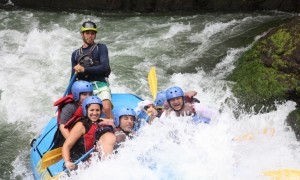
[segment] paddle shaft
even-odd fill
[[[86,153],[82,156],[76,161],[75,162],[74,164],[77,165],[91,153],[95,150],[95,147],[94,147],[91,149]],[[52,178],[57,179],[65,173],[68,173],[69,171],[70,170],[66,169],[64,171],[57,175]]]
[[[84,159],[92,152],[94,151],[95,147],[94,147],[91,149],[80,158],[74,163],[76,165]],[[70,170],[66,169],[65,170],[55,176],[51,177],[51,180],[56,180],[60,178],[60,176],[61,176],[65,173],[69,173],[69,171]]]
[[[53,150],[46,152],[42,158],[42,164],[44,163],[46,167],[50,166],[50,165],[54,164],[59,161],[60,158],[58,158],[59,154],[61,154],[61,147],[59,148],[57,148]],[[71,87],[75,80],[77,75],[77,73],[75,72],[72,77],[66,90],[63,96],[64,98],[67,95],[71,88]],[[54,158],[52,158],[53,160],[46,163],[43,159],[47,158],[51,159],[52,156]],[[59,131],[59,129],[56,130]],[[56,113],[58,110],[57,108],[57,110]]]
[[[76,161],[75,162],[74,164],[76,165],[84,159],[91,153],[95,150],[95,147],[94,147],[91,149],[82,156]]]
[[[75,72],[72,77],[66,90],[63,96],[63,97],[67,95],[70,90],[72,85],[74,82],[77,75]]]

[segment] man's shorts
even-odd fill
[[[102,101],[105,100],[110,100],[111,102],[111,91],[109,87],[109,84],[105,82],[96,81],[92,81],[94,82],[91,82],[93,86],[93,95],[98,96]]]

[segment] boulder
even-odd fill
[[[296,111],[289,115],[287,122],[293,127],[298,136],[300,133],[300,111],[298,108],[300,108],[300,17],[295,17],[279,26],[268,31],[266,35],[261,38],[253,45],[251,49],[244,53],[238,60],[235,68],[232,73],[228,76],[228,80],[234,81],[235,83],[232,88],[233,92],[239,100],[241,107],[248,111],[253,109],[257,112],[261,112],[273,110],[276,108],[275,104],[291,100],[297,103],[297,109]]]

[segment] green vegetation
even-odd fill
[[[294,130],[298,138],[300,139],[300,18],[295,18],[290,21],[278,27],[271,30],[263,37],[254,44],[252,48],[243,54],[238,60],[236,64],[236,69],[228,76],[228,80],[234,81],[235,83],[232,88],[234,94],[239,100],[241,108],[245,108],[246,111],[250,111],[253,109],[257,112],[261,112],[273,110],[275,107],[275,102],[283,102],[291,99],[297,103],[297,109],[288,116],[287,121]]]
[[[288,88],[288,85],[281,82],[288,78],[286,75],[280,73],[274,69],[270,68],[266,68],[263,64],[258,61],[253,61],[240,65],[229,77],[229,79],[236,82],[236,84],[233,88],[234,94],[239,98],[241,103],[245,105],[249,108],[256,105],[255,110],[260,110],[262,106],[268,106],[272,107],[275,100],[280,101],[284,101],[286,98],[285,90],[286,92]]]

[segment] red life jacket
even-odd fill
[[[70,152],[70,154],[72,161],[76,161],[77,160],[83,155],[87,152],[94,147],[95,139],[97,135],[96,134],[98,127],[98,123],[91,123],[93,124],[87,123],[82,124],[84,125],[86,132],[83,136],[81,136],[72,148]],[[79,120],[82,121],[86,121],[83,119]]]
[[[62,109],[66,104],[70,103],[75,102],[72,94],[70,94],[60,99],[54,103],[54,106],[58,106],[58,115],[57,120],[58,126],[60,123],[60,117]],[[71,130],[73,126],[74,126],[76,122],[80,120],[81,116],[82,118],[83,116],[82,106],[79,106],[73,115],[67,122],[64,127],[70,130]]]
[[[84,140],[85,152],[87,152],[91,149],[93,148],[95,140],[95,135],[98,128],[98,123],[93,123],[90,128],[88,132],[87,131],[83,138]]]

